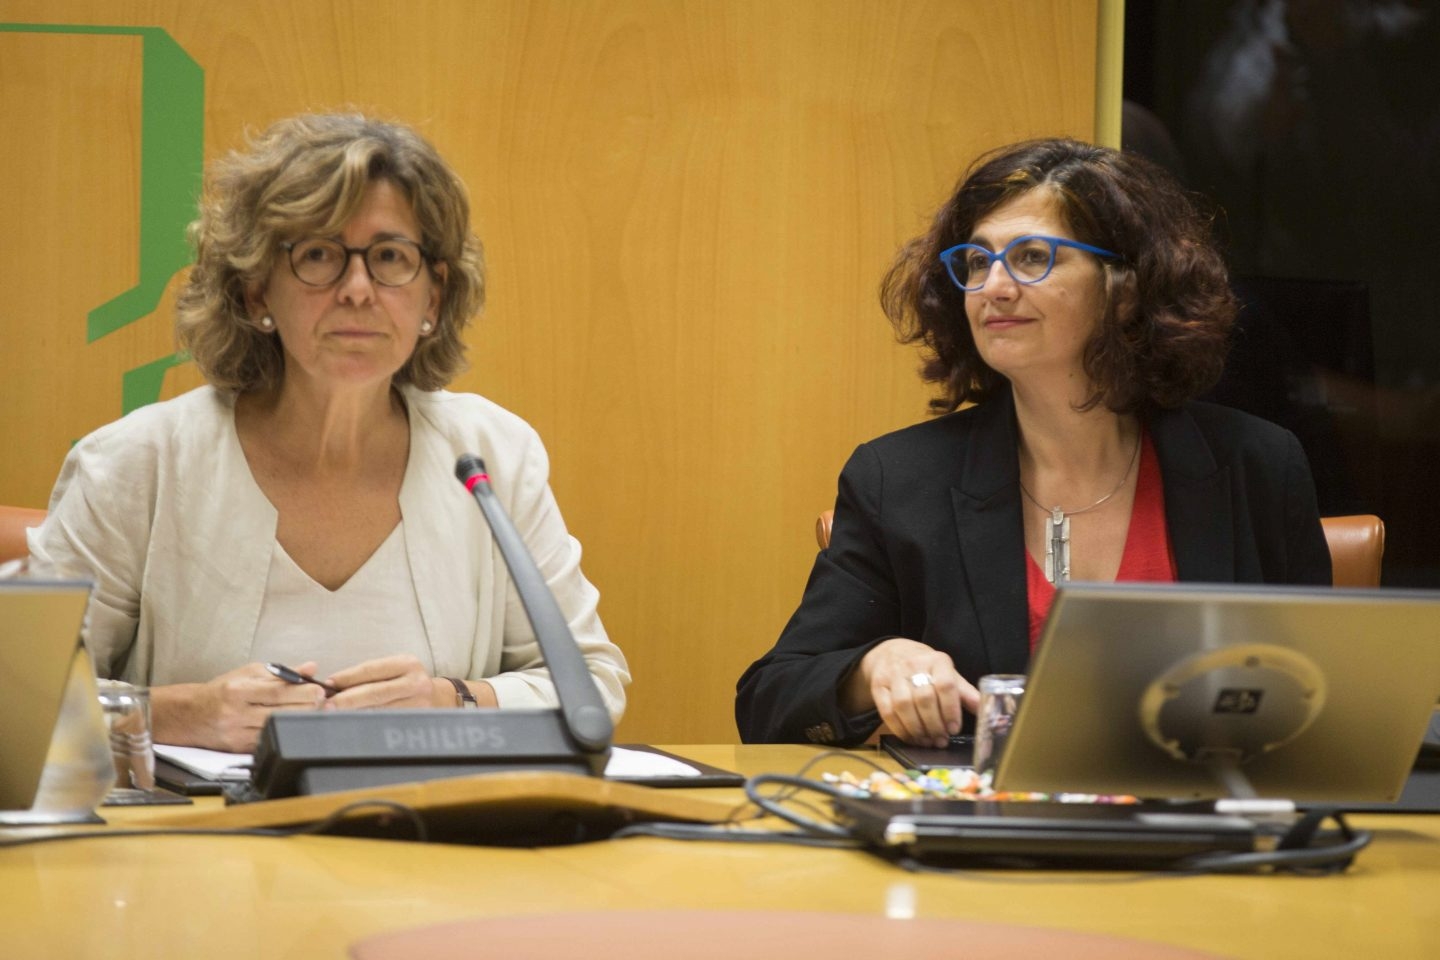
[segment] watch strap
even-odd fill
[[[473,708],[478,709],[478,703],[473,694],[468,687],[462,680],[452,677],[445,677],[454,686],[456,694],[456,707],[463,708]]]

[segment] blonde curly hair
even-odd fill
[[[421,231],[420,243],[431,259],[432,274],[438,280],[437,264],[447,265],[436,329],[422,340],[392,380],[428,391],[442,388],[465,368],[463,330],[480,312],[484,301],[483,250],[470,228],[468,197],[463,183],[432,146],[408,126],[357,114],[319,114],[282,119],[250,141],[248,150],[233,152],[211,164],[196,219],[187,232],[197,258],[176,301],[176,338],[212,386],[237,392],[277,387],[284,373],[284,354],[278,338],[260,331],[247,314],[245,293],[263,284],[285,244],[308,236],[337,234],[359,207],[370,184],[385,180],[401,190],[410,203]]]

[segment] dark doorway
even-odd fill
[[[1422,0],[1126,0],[1124,140],[1168,166],[1191,188],[1208,196],[1221,212],[1218,224],[1245,307],[1220,399],[1284,424],[1298,434],[1313,464],[1323,513],[1375,512],[1387,523],[1385,584],[1440,587],[1440,539],[1432,506],[1440,489],[1440,115],[1440,5]]]

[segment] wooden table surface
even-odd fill
[[[753,937],[777,911],[952,922],[1013,924],[1054,932],[1113,936],[1234,957],[1440,958],[1440,815],[1368,815],[1352,821],[1375,832],[1375,840],[1345,875],[1321,878],[1285,876],[1169,876],[1161,874],[976,870],[952,874],[910,873],[862,851],[639,838],[532,849],[314,836],[101,836],[0,848],[0,956],[8,958],[93,957],[318,958],[350,956],[358,940],[448,921],[648,910],[658,923],[686,911],[734,911],[760,919],[736,922],[736,938]],[[740,772],[794,772],[817,752],[810,747],[667,746],[672,752]],[[138,827],[175,819],[174,809],[106,808],[111,828]],[[673,795],[737,801],[739,790],[685,790]],[[962,945],[936,944],[935,956],[965,956]],[[839,759],[823,769],[860,768],[858,760]],[[679,942],[672,953],[683,958],[699,949]],[[214,811],[219,801],[206,799],[198,809]],[[477,941],[472,956],[493,956]]]

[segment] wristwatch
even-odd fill
[[[445,677],[454,686],[456,694],[456,707],[463,708],[478,709],[479,705],[469,688],[462,680],[452,677]]]

